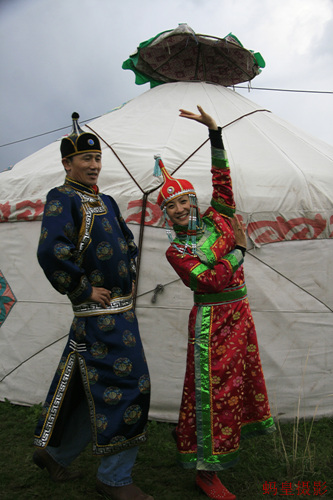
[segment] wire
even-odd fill
[[[0,379],[0,382],[2,382],[10,375],[26,363],[32,359],[37,356],[42,352],[52,346],[61,341],[68,336],[68,332],[66,334],[59,338],[46,345],[42,348],[35,352],[31,355],[25,359],[13,368]]]
[[[18,140],[8,143],[1,145],[0,146],[1,147],[3,147],[15,144],[33,139],[56,132],[62,130],[69,128],[69,126],[65,126],[67,127],[62,127],[54,130],[39,134],[26,138]]]
[[[333,91],[306,90],[294,89],[288,89],[268,88],[264,88],[248,86],[249,87],[241,86],[233,86],[232,88],[246,89],[251,90],[260,90],[269,91],[282,92],[301,93],[324,94],[333,94]],[[70,125],[63,127],[39,134],[26,138],[17,140],[4,144],[0,145],[0,147],[10,146],[15,144],[33,139],[57,132],[68,128]],[[101,115],[85,120],[81,120],[87,122],[99,118]]]
[[[66,125],[68,126],[61,127],[57,129],[52,130],[47,132],[41,133],[33,136],[18,140],[8,143],[1,145],[0,146],[1,147],[3,147],[15,144],[33,139],[40,137],[57,132],[63,130],[67,129],[72,125]],[[95,117],[87,119],[88,120],[83,120],[84,122],[88,122],[95,119],[99,118],[101,115]]]
[[[260,258],[252,253],[253,247],[246,252],[262,264],[270,269],[301,290],[313,298],[324,306],[331,312],[333,312],[333,309],[327,304],[322,300],[291,279],[284,274],[282,273]]]
[[[309,90],[289,89],[268,88],[262,88],[249,86],[247,87],[241,86],[237,86],[237,85],[232,88],[248,89],[249,91],[252,90],[260,90],[273,91],[284,92],[301,93],[305,93],[326,94],[333,94],[333,91],[329,91]]]

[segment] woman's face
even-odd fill
[[[174,199],[167,203],[166,207],[166,211],[169,217],[173,224],[184,226],[188,226],[189,221],[190,209],[190,201],[188,195],[183,195]]]

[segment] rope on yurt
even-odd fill
[[[320,303],[324,306],[331,312],[333,312],[333,309],[328,306],[328,305],[313,294],[298,284],[290,278],[273,267],[269,264],[265,262],[260,258],[252,253],[250,248],[247,252],[250,255],[262,264],[264,265],[289,282]]]
[[[147,191],[144,191],[111,145],[91,127],[86,124],[85,126],[91,130],[112,152],[118,160],[133,181],[143,194],[142,201],[142,208],[140,222],[140,228],[138,246],[138,255],[136,268],[137,272],[134,291],[133,304],[135,310],[141,265],[141,256],[143,243],[145,222],[146,209],[148,197],[149,195],[161,187],[162,183],[155,187]],[[246,117],[259,112],[271,112],[266,109],[257,109],[241,116],[230,122],[222,127],[222,130],[236,122]],[[208,138],[185,159],[172,173],[173,175],[210,140]]]
[[[0,379],[0,382],[2,382],[10,375],[30,360],[36,356],[37,356],[42,352],[67,337],[68,337],[68,333],[66,333],[66,334],[57,339],[49,344],[48,344],[36,352],[35,351],[32,355],[25,359],[17,365],[7,373]]]
[[[245,114],[239,117],[225,125],[221,127],[223,129],[222,130],[233,124],[238,121],[246,117],[256,113],[259,112],[269,112],[270,114],[270,111],[266,109],[258,109]],[[208,138],[179,165],[172,173],[173,176],[191,157],[195,155],[195,153],[201,149],[209,140],[209,138]]]
[[[113,153],[124,168],[128,174],[140,190],[143,194],[144,192],[144,191],[136,180],[126,166],[119,156],[110,144],[105,141],[95,130],[88,125],[86,124],[85,126],[91,130],[100,140],[104,142],[104,143]]]

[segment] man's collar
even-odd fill
[[[97,185],[91,186],[87,186],[74,180],[68,176],[66,176],[65,180],[65,184],[70,186],[77,190],[86,192],[97,195],[99,193],[99,189]]]

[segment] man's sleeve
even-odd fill
[[[47,278],[55,289],[62,294],[67,294],[73,304],[78,304],[87,300],[90,296],[92,292],[92,288],[86,275],[84,270],[80,265],[79,255],[77,247],[78,242],[81,217],[79,211],[74,202],[74,198],[61,192],[57,187],[49,192],[44,210],[40,239],[37,252],[37,258]]]

